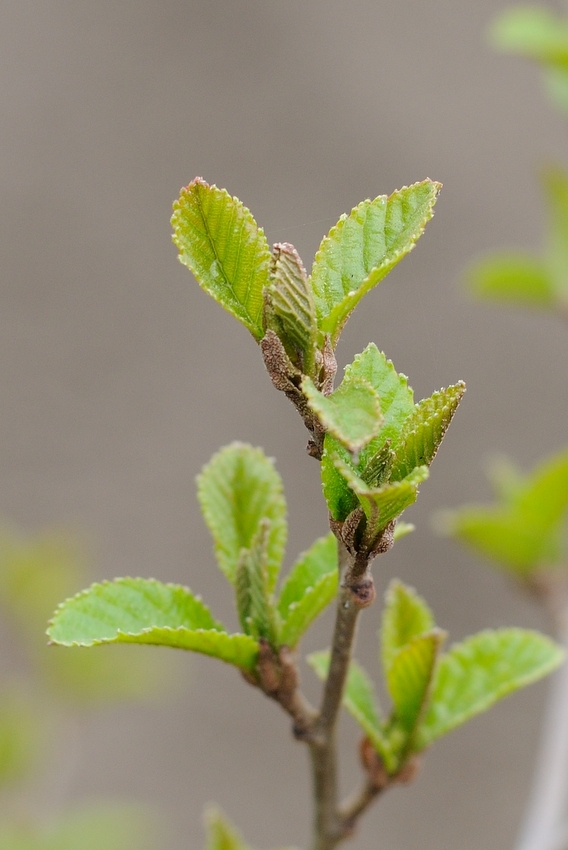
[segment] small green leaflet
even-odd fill
[[[354,361],[345,368],[345,380],[360,379],[367,380],[378,396],[383,420],[381,428],[377,436],[362,450],[358,470],[363,471],[368,463],[382,450],[386,443],[397,440],[405,422],[414,410],[413,391],[408,385],[406,376],[397,373],[391,361],[380,351],[374,343],[370,343],[363,352],[355,356]],[[363,473],[362,477],[367,480]]]
[[[440,184],[427,180],[394,192],[391,196],[380,196],[373,200],[362,201],[349,215],[343,216],[321,243],[313,264],[311,279],[320,331],[330,334],[334,346],[349,315],[364,295],[384,278],[387,274],[414,246],[432,215]]]
[[[278,630],[277,619],[273,598],[268,586],[267,557],[267,550],[270,531],[270,521],[263,519],[258,533],[252,543],[250,550],[243,549],[237,566],[235,587],[239,617],[243,631],[255,639],[264,638],[275,648],[278,641]]]
[[[380,636],[382,662],[384,670],[388,672],[395,654],[416,637],[434,630],[435,623],[432,613],[424,599],[419,596],[414,589],[397,580],[393,580],[388,587],[385,597]]]
[[[501,698],[547,675],[563,663],[564,651],[551,640],[536,632],[520,629],[510,628],[479,633],[454,646],[440,660],[433,684],[430,707],[420,728],[417,749],[423,749],[433,741],[490,707]]]
[[[294,246],[287,243],[279,243],[274,246],[270,274],[270,283],[264,292],[265,303],[264,318],[265,329],[270,328],[276,332],[293,364],[305,374],[310,375],[314,372],[314,362],[317,337],[317,326],[313,296],[304,266]]]
[[[551,276],[542,260],[533,256],[510,251],[487,256],[474,264],[468,271],[467,278],[470,290],[476,296],[490,300],[506,303],[515,303],[529,307],[551,308],[555,302],[555,291]]]
[[[535,632],[515,628],[480,632],[439,656],[445,633],[436,628],[429,608],[413,589],[394,581],[388,589],[381,633],[381,652],[387,688],[394,704],[388,722],[382,720],[372,685],[367,675],[356,662],[351,661],[343,702],[374,745],[390,775],[395,775],[412,755],[422,750],[435,740],[488,708],[501,698],[547,675],[563,661],[564,651],[551,640]],[[321,679],[325,679],[329,665],[329,651],[312,654],[307,660]]]
[[[206,850],[250,850],[234,826],[228,820],[224,814],[215,806],[210,806],[206,811],[205,816],[205,820],[207,835],[207,843]]]
[[[173,240],[179,250],[179,260],[189,268],[201,286],[228,311],[248,328],[258,341],[263,337],[262,313],[263,309],[263,290],[269,281],[270,252],[263,230],[258,227],[249,210],[236,198],[231,197],[225,190],[208,184],[201,178],[197,178],[181,191],[180,198],[174,205],[174,212],[171,222],[174,229]]]
[[[369,487],[341,458],[337,457],[333,460],[337,469],[357,498],[365,514],[367,521],[367,534],[370,538],[374,538],[382,531],[408,507],[416,501],[419,486],[428,476],[428,468],[424,466],[417,467],[403,480],[384,484],[377,488]]]
[[[326,396],[319,391],[309,377],[305,377],[302,383],[302,390],[308,402],[310,409],[314,412],[325,429],[345,446],[351,453],[358,453],[379,431],[383,422],[378,395],[367,380],[360,378],[345,379],[334,392]]]
[[[152,579],[123,578],[94,585],[61,604],[56,611],[48,629],[48,636],[52,643],[68,646],[92,646],[108,643],[131,643],[159,645],[191,650],[213,656],[247,670],[253,670],[257,661],[258,643],[248,635],[238,634],[228,635],[218,621],[214,620],[205,604],[187,589],[179,585],[165,584]]]
[[[434,393],[431,397],[418,403],[404,424],[397,444],[393,448],[395,456],[390,481],[401,481],[419,466],[430,466],[449,425],[465,392],[465,383],[459,383]]]
[[[445,636],[440,630],[436,629],[431,632],[416,636],[394,654],[386,674],[387,687],[394,704],[396,720],[404,732],[404,749],[407,750],[411,746],[414,734],[427,704],[437,656]]]
[[[491,31],[491,38],[495,47],[502,51],[524,56],[547,65],[552,64],[568,67],[568,20],[545,8],[535,7],[510,8],[495,19]]]
[[[303,553],[295,564],[283,585],[278,603],[278,612],[281,618],[280,643],[293,648],[314,620],[336,596],[338,583],[337,541],[334,535],[330,533],[326,537],[318,539],[307,552]]]
[[[473,294],[496,301],[515,303],[522,306],[543,308],[554,310],[558,308],[564,309],[568,300],[568,175],[565,169],[557,165],[549,165],[542,171],[541,180],[547,204],[547,225],[544,248],[540,257],[517,251],[500,252],[484,258],[472,266],[468,274],[469,285]],[[568,104],[568,66],[560,71],[566,78],[563,83]]]
[[[565,525],[568,513],[568,451],[563,451],[539,464],[531,475],[523,477],[517,475],[513,485],[504,488],[500,501],[493,505],[483,506],[466,506],[456,511],[446,511],[442,518],[444,531],[505,568],[525,574],[544,566],[552,566],[562,562],[565,548],[563,541]]]
[[[286,518],[286,507],[281,479],[274,467],[273,461],[265,456],[262,450],[245,444],[235,442],[216,453],[197,478],[198,497],[205,520],[213,538],[219,566],[231,583],[235,583],[235,575],[242,549],[249,550],[264,518],[270,521],[267,549],[268,590],[273,592],[285,549],[287,531]]]

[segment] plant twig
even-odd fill
[[[313,850],[332,850],[347,835],[338,808],[336,727],[355,636],[357,619],[362,606],[358,602],[357,597],[350,588],[341,585],[339,591],[329,670],[325,684],[320,712],[309,741],[311,755],[315,806],[314,835]],[[352,556],[339,540],[339,565],[340,578],[352,567]]]

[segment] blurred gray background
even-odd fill
[[[90,541],[93,578],[138,575],[182,582],[203,595],[218,616],[234,626],[230,591],[217,569],[195,497],[194,476],[219,446],[237,438],[261,446],[276,459],[285,482],[291,523],[288,563],[326,529],[317,465],[304,454],[305,434],[293,409],[271,388],[252,337],[202,291],[176,259],[168,222],[178,189],[198,174],[240,196],[265,228],[270,241],[292,241],[308,266],[324,232],[357,202],[429,176],[445,183],[435,217],[415,251],[372,293],[346,327],[338,353],[341,366],[373,339],[409,377],[418,397],[463,377],[469,391],[416,507],[406,514],[419,528],[376,566],[381,593],[394,574],[415,584],[455,640],[476,629],[507,624],[546,628],[537,611],[490,569],[430,532],[433,511],[489,496],[482,463],[490,453],[506,452],[527,467],[566,441],[566,329],[550,318],[472,304],[464,295],[460,275],[475,254],[507,244],[538,248],[543,214],[534,170],[544,160],[565,157],[566,126],[544,101],[534,67],[493,55],[483,42],[487,24],[505,4],[497,0],[381,0],[278,0],[112,0],[4,0],[0,14],[2,274],[0,322],[1,513],[30,534],[46,525],[63,525]],[[209,799],[220,803],[257,849],[306,842],[310,816],[306,751],[290,740],[288,719],[229,669],[206,658],[179,656],[179,695],[163,704],[124,706],[86,720],[71,796],[102,795],[138,800],[161,811],[170,828],[156,850],[201,850],[201,811]],[[494,850],[511,847],[528,792],[545,686],[530,688],[435,746],[412,788],[394,790],[366,817],[356,845],[359,850]],[[357,654],[373,669],[378,611],[366,612]],[[358,779],[354,726],[344,719],[344,789]],[[305,650],[327,645],[329,617],[306,640]],[[305,686],[315,699],[318,687],[306,669]]]

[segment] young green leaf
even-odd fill
[[[397,652],[408,644],[416,637],[432,631],[435,626],[434,618],[425,601],[418,595],[414,589],[397,580],[393,580],[390,584],[386,594],[380,635],[381,639],[381,654],[383,666],[386,675],[391,666],[392,661]]]
[[[317,338],[317,324],[313,296],[304,266],[294,246],[287,243],[282,243],[274,245],[270,275],[270,283],[264,291],[265,304],[264,317],[264,328],[274,330],[282,342],[293,364],[305,374],[309,375],[313,374],[316,342]]]
[[[90,804],[74,809],[60,817],[52,818],[43,823],[37,823],[35,819],[14,816],[12,821],[4,817],[0,823],[0,850],[102,850],[149,850],[155,846],[154,826],[145,809],[137,806],[106,803],[104,804]]]
[[[550,273],[557,298],[565,306],[568,301],[568,175],[564,168],[556,165],[550,165],[542,171],[542,181],[548,208],[548,225],[545,252],[546,265]],[[568,22],[566,27],[568,32]]]
[[[445,514],[444,525],[447,533],[508,569],[527,574],[534,569],[560,563],[563,557],[563,543],[564,529],[568,507],[568,451],[563,451],[539,464],[531,475],[517,478],[514,486],[504,491],[501,501],[492,506],[468,506]]]
[[[467,276],[469,287],[473,295],[490,300],[506,303],[515,303],[530,307],[551,308],[555,301],[555,291],[551,275],[540,258],[518,252],[506,252],[487,256],[476,263],[469,269]]]
[[[549,639],[535,632],[513,628],[485,631],[473,636],[454,646],[441,659],[438,665],[432,690],[429,708],[419,730],[417,749],[423,749],[433,741],[487,709],[501,698],[543,677],[559,666],[565,656],[563,650]]]
[[[264,638],[273,646],[277,645],[278,624],[273,597],[268,588],[267,552],[270,529],[270,521],[264,519],[250,549],[243,549],[237,567],[235,585],[239,618],[244,632],[256,639]]]
[[[459,383],[434,393],[431,397],[423,400],[416,405],[413,412],[406,421],[399,438],[399,442],[394,448],[395,457],[390,477],[390,481],[400,481],[418,467],[429,466],[434,458],[441,442],[465,391],[465,383]]]
[[[352,511],[359,506],[358,500],[343,474],[339,470],[337,464],[338,457],[347,467],[351,467],[355,475],[355,468],[352,462],[352,457],[340,442],[327,432],[324,441],[324,449],[320,469],[323,492],[331,518],[343,522]]]
[[[30,696],[17,686],[4,684],[0,697],[0,787],[2,788],[26,776],[42,752],[44,733],[41,725],[46,719],[37,711],[38,707],[30,700]]]
[[[561,18],[555,13],[543,7],[527,7],[510,8],[497,17],[491,29],[491,39],[495,47],[502,51],[526,57],[547,65],[552,63],[568,67],[568,21]]]
[[[427,180],[394,192],[391,196],[379,196],[374,201],[367,200],[358,205],[348,216],[344,215],[321,244],[314,261],[311,278],[319,327],[322,332],[329,333],[334,346],[349,315],[364,295],[384,278],[387,274],[414,246],[432,215],[440,184]]]
[[[257,661],[258,646],[255,640],[247,635],[226,633],[222,625],[214,619],[203,602],[186,588],[178,585],[163,584],[155,580],[123,578],[97,584],[62,603],[56,611],[48,629],[48,635],[52,643],[68,646],[92,646],[108,643],[128,643],[151,644],[191,650],[213,656],[247,670],[253,670]]]
[[[285,547],[287,530],[286,519],[286,507],[281,480],[272,462],[262,451],[245,444],[233,443],[216,453],[197,478],[198,496],[205,520],[213,538],[219,566],[231,583],[235,582],[236,570],[242,550],[250,548],[264,518],[270,520],[267,549],[268,590],[272,592],[275,586]]]
[[[419,486],[428,476],[428,468],[420,465],[402,480],[384,484],[377,488],[369,487],[345,461],[337,456],[333,459],[337,469],[357,498],[365,514],[367,522],[367,529],[366,533],[369,538],[374,538],[381,533],[391,521],[395,519],[416,500]]]
[[[207,845],[206,850],[249,850],[239,833],[222,812],[215,806],[209,806],[205,814],[205,819],[207,834]]]
[[[397,727],[403,731],[402,755],[411,748],[415,731],[427,705],[436,662],[445,634],[441,631],[436,629],[428,633],[416,636],[393,655],[386,673],[387,686],[394,705],[394,715]]]
[[[335,391],[327,396],[320,392],[309,377],[305,377],[302,383],[302,390],[308,402],[310,409],[314,412],[325,429],[344,445],[351,453],[357,453],[379,432],[383,419],[377,394],[368,381],[360,378],[345,379]]]
[[[359,724],[376,749],[382,757],[388,771],[394,768],[395,762],[387,739],[384,733],[380,710],[372,682],[365,671],[355,660],[351,660],[343,697],[343,705]],[[311,653],[306,660],[320,679],[325,680],[329,668],[330,654],[329,650]]]
[[[280,643],[293,648],[314,620],[334,598],[337,592],[338,578],[337,551],[337,541],[334,535],[330,533],[326,537],[318,539],[307,552],[302,554],[292,569],[283,586],[278,603],[278,611],[282,621],[280,633]]]
[[[263,230],[258,227],[249,210],[236,198],[231,197],[225,190],[208,184],[202,178],[197,178],[181,191],[180,198],[174,205],[174,212],[171,222],[174,229],[173,240],[179,250],[179,260],[190,269],[201,286],[228,311],[248,328],[258,341],[263,337],[262,313],[263,309],[263,290],[269,281],[270,252]]]

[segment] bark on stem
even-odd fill
[[[357,619],[361,608],[351,590],[340,585],[328,676],[325,685],[320,713],[309,740],[312,765],[315,812],[313,850],[333,850],[345,835],[338,809],[336,727],[354,641]],[[352,560],[344,545],[339,541],[339,564],[340,578],[344,575]]]

